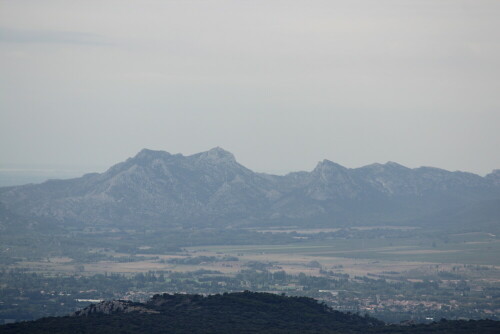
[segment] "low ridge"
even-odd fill
[[[388,326],[378,320],[367,315],[363,316],[356,314],[339,312],[313,299],[305,297],[290,297],[271,294],[245,291],[245,292],[204,296],[198,295],[170,294],[156,295],[146,303],[135,303],[124,301],[103,302],[99,304],[90,306],[70,316],[53,318],[44,318],[33,321],[0,326],[1,333],[49,333],[53,334],[64,333],[152,333],[201,333],[323,333],[327,334],[342,333],[441,333],[497,333],[498,322],[488,320],[472,321],[444,321],[427,325],[398,326],[394,325]]]

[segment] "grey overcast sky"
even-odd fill
[[[234,153],[239,162],[254,170],[281,173],[298,170],[311,170],[317,162],[326,158],[348,167],[357,167],[376,162],[395,161],[410,167],[427,166],[485,174],[500,166],[500,0],[462,0],[303,0],[154,1],[100,0],[0,0],[0,165],[50,166],[108,166],[134,155],[143,147],[190,155],[219,145]]]

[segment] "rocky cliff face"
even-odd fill
[[[500,198],[500,173],[496,171],[486,177],[462,172],[451,172],[435,168],[425,167],[410,169],[396,163],[376,164],[354,169],[349,169],[327,160],[320,162],[313,171],[292,173],[282,176],[255,173],[239,164],[232,154],[220,148],[189,156],[173,155],[162,151],[142,150],[136,156],[114,166],[102,174],[87,174],[80,178],[68,180],[51,180],[41,184],[15,187],[0,188],[0,201],[5,208],[19,215],[42,218],[63,222],[93,225],[108,224],[124,225],[181,224],[264,225],[284,222],[337,224],[394,222],[403,219],[416,219],[449,210]]]
[[[92,304],[89,306],[72,314],[71,316],[87,316],[98,313],[104,314],[125,313],[135,312],[156,314],[160,312],[147,308],[141,304],[128,301],[120,300],[114,300],[110,301],[104,301],[97,304]]]
[[[491,173],[486,176],[486,179],[490,182],[496,186],[500,186],[500,169],[496,169]]]

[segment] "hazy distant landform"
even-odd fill
[[[0,202],[4,209],[17,215],[73,224],[85,224],[91,226],[156,226],[227,226],[236,227],[290,225],[305,226],[336,226],[387,224],[425,226],[431,224],[496,228],[500,214],[500,170],[496,170],[484,177],[465,172],[452,172],[436,168],[426,167],[411,169],[393,162],[349,169],[328,160],[323,160],[310,172],[295,172],[282,176],[254,172],[239,164],[231,153],[218,147],[208,151],[188,156],[144,149],[135,156],[113,166],[103,173],[95,173],[68,180],[52,180],[39,184],[0,188]]]

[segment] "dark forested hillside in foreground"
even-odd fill
[[[428,325],[386,325],[371,317],[335,311],[313,299],[302,297],[288,297],[265,293],[247,292],[208,296],[192,295],[157,295],[145,303],[136,303],[124,301],[105,302],[90,306],[71,316],[55,318],[45,318],[34,321],[0,326],[1,333],[156,333],[402,333],[499,333],[500,323],[491,320],[471,321],[442,321]]]

